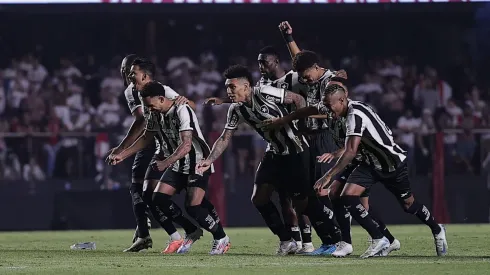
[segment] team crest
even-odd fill
[[[269,113],[269,110],[267,106],[264,105],[260,107],[260,111],[263,113]]]
[[[284,89],[288,89],[289,86],[288,83],[281,83],[280,86],[280,88]]]

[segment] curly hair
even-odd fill
[[[303,72],[308,69],[319,63],[319,59],[318,55],[314,52],[313,51],[303,50],[294,56],[293,61],[293,70],[297,72]]]

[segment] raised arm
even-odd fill
[[[297,54],[301,51],[294,40],[292,34],[292,28],[289,23],[288,21],[284,21],[280,23],[279,28],[289,50],[292,60],[296,54]]]

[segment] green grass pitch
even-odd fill
[[[211,256],[207,254],[210,248],[210,235],[206,232],[204,238],[197,242],[188,255],[161,255],[160,252],[166,243],[167,237],[162,229],[152,229],[154,248],[145,253],[126,253],[120,252],[129,245],[133,232],[128,230],[96,231],[32,232],[0,233],[0,274],[146,274],[268,274],[393,274],[397,275],[436,274],[490,274],[490,225],[448,225],[447,232],[449,249],[448,257],[436,258],[432,235],[426,226],[390,226],[391,232],[401,241],[401,250],[383,258],[358,259],[367,247],[367,234],[359,227],[353,227],[354,255],[343,259],[328,257],[290,256],[280,257],[274,255],[278,240],[266,228],[228,229],[227,232],[231,239],[232,247],[226,255]],[[94,241],[97,246],[97,251],[71,251],[69,248],[72,243]],[[318,239],[314,238],[314,244],[318,247]]]

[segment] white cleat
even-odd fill
[[[396,251],[400,250],[400,243],[396,238],[390,245],[389,247],[381,251],[377,256],[381,256],[384,257],[389,255],[392,251]]]
[[[353,248],[351,244],[350,244],[346,242],[342,241],[338,243],[337,246],[336,250],[332,253],[332,256],[340,258],[345,257],[349,255],[353,252]]]
[[[216,255],[223,254],[227,252],[231,246],[231,244],[228,236],[225,236],[224,238],[217,240],[213,240],[213,243],[212,248],[210,252],[211,255]]]
[[[303,245],[302,241],[295,241],[296,245],[296,250],[294,251],[289,252],[288,254],[298,254],[300,250],[301,251],[303,247]]]
[[[146,236],[148,237],[142,238],[138,237],[134,243],[128,248],[123,251],[124,252],[142,252],[148,249],[148,248],[152,248],[152,240],[150,236]]]
[[[365,253],[364,253],[359,257],[363,258],[367,258],[372,257],[378,254],[383,250],[388,248],[390,245],[389,240],[385,237],[384,237],[380,239],[374,239],[373,238],[372,243],[368,248]]]
[[[447,253],[448,246],[446,236],[446,230],[444,226],[444,225],[439,224],[441,231],[439,234],[434,235],[434,242],[436,247],[436,251],[438,256],[445,256]]]
[[[296,254],[300,254],[311,253],[314,251],[315,251],[314,245],[310,242],[311,243],[302,243],[302,248],[297,250]]]
[[[177,251],[177,253],[181,254],[186,253],[190,250],[193,244],[203,236],[203,230],[200,228],[197,229],[197,230],[189,234],[186,234],[184,241]]]
[[[286,241],[280,241],[279,246],[277,250],[277,255],[279,255],[283,256],[291,253],[292,254],[296,253],[297,249],[297,245],[295,241],[293,240],[290,240]]]

